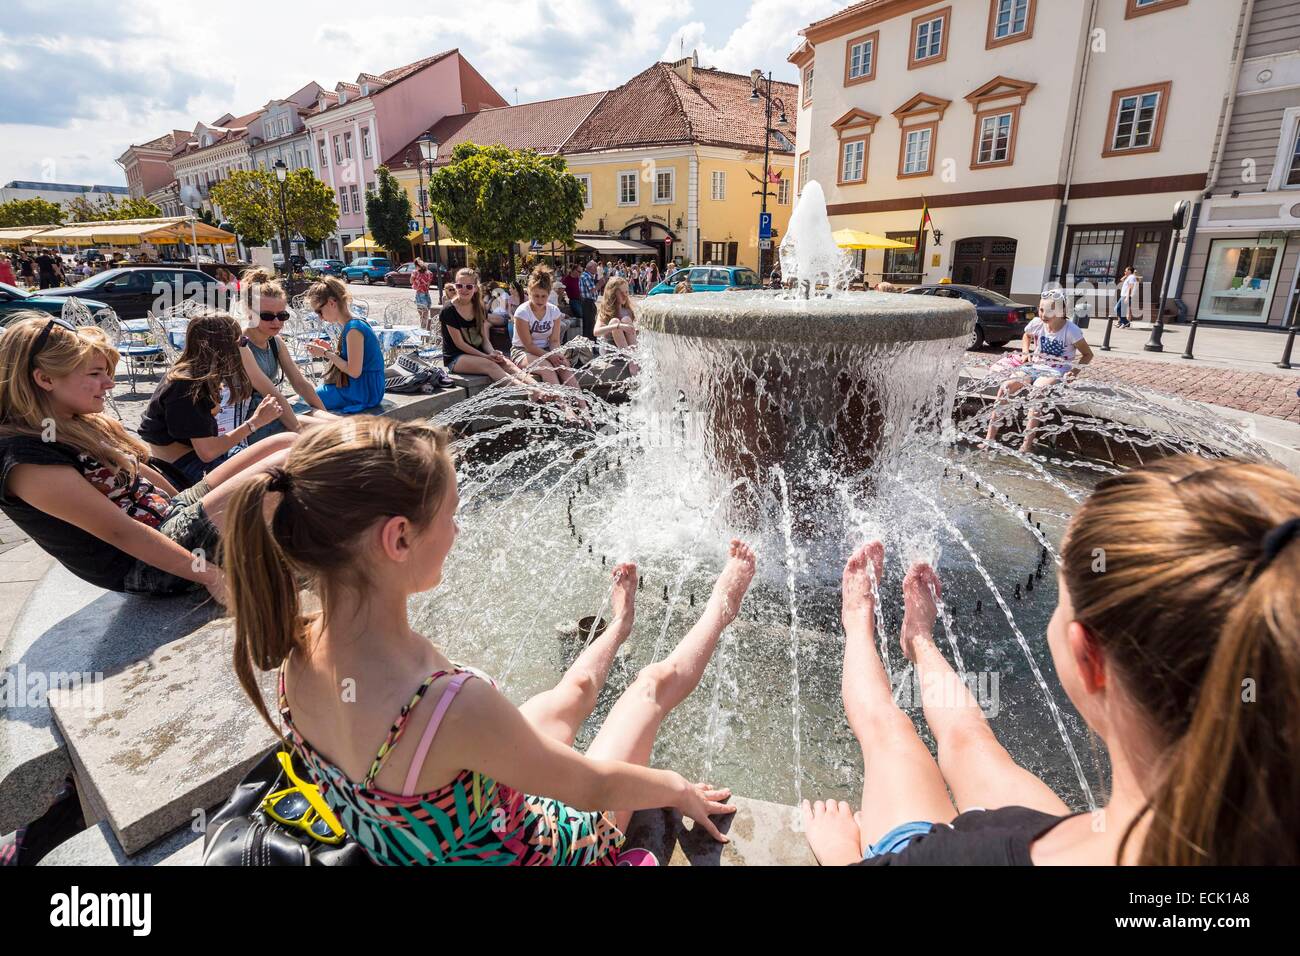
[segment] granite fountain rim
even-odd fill
[[[782,292],[757,290],[742,292],[711,292],[650,296],[639,305],[639,324],[647,331],[685,337],[812,344],[816,342],[873,345],[968,338],[978,317],[973,305],[963,300],[878,292],[846,292],[800,300]]]

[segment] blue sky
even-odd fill
[[[325,0],[303,5],[230,0],[218,6],[151,0],[106,3],[81,0],[6,0],[0,39],[0,183],[15,179],[120,184],[125,180],[114,160],[127,145],[230,112],[246,113],[315,79],[327,87],[364,71],[377,72],[456,46],[507,100],[523,102],[616,87],[654,61],[698,50],[702,65],[744,73],[757,66],[793,82],[797,77],[785,59],[804,25],[848,4],[845,0],[476,0],[465,17],[430,16],[413,5],[362,5]]]

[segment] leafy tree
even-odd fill
[[[541,156],[531,150],[513,150],[500,145],[481,146],[467,142],[455,146],[450,163],[431,174],[429,186],[430,204],[435,215],[455,236],[490,255],[510,254],[513,261],[514,243],[527,240],[569,242],[584,207],[582,184],[568,172],[563,156]]]
[[[412,215],[410,199],[405,190],[391,174],[386,166],[380,166],[377,170],[376,189],[366,194],[366,223],[377,244],[389,252],[394,260],[400,261],[402,251],[408,248],[409,225]]]
[[[272,171],[258,170],[236,170],[211,188],[210,200],[221,208],[224,218],[248,245],[264,245],[273,236],[283,232],[280,204],[280,185]],[[285,184],[285,214],[290,232],[300,235],[309,244],[315,244],[334,231],[339,213],[333,192],[306,168],[288,172]],[[282,248],[289,250],[288,236],[281,235]]]
[[[59,205],[40,198],[18,199],[0,204],[0,227],[32,226],[39,225],[54,225],[62,222],[63,212]]]
[[[158,218],[162,216],[162,209],[152,202],[144,198],[136,198],[132,197],[116,205],[113,209],[113,218],[120,219],[137,219]]]
[[[115,204],[110,198],[98,201],[91,201],[85,195],[73,197],[64,208],[64,214],[66,221],[79,223],[104,221],[118,218]]]

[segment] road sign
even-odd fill
[[[423,238],[426,242],[430,239],[431,235],[431,229],[426,226],[423,230]]]
[[[762,240],[770,240],[772,235],[772,214],[765,212],[760,214],[759,223],[759,238]]]
[[[420,224],[417,220],[413,219],[408,221],[408,232],[414,232],[420,230]]]
[[[761,239],[759,243],[760,249],[765,250],[771,249],[772,245],[772,239]]]

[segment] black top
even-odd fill
[[[162,446],[177,443],[192,445],[192,438],[218,437],[217,408],[205,401],[195,400],[195,383],[167,377],[154,391],[138,429],[140,436],[148,443]]]
[[[477,323],[463,318],[457,310],[454,302],[449,302],[438,312],[442,330],[444,364],[466,353],[453,342],[448,330],[454,328],[459,330],[464,340],[470,345],[481,350],[483,349],[482,337]]]
[[[125,578],[136,562],[135,558],[76,526],[39,510],[10,494],[7,483],[12,469],[19,464],[71,466],[130,517],[157,529],[170,514],[170,498],[141,475],[130,481],[94,459],[81,454],[70,446],[29,436],[0,437],[0,509],[25,533],[43,549],[80,578],[105,589],[123,591]]]
[[[1029,849],[1034,840],[1070,816],[1060,817],[1023,807],[1008,807],[995,810],[971,810],[956,816],[950,825],[936,824],[930,833],[914,837],[901,851],[865,859],[854,865],[872,866],[911,865],[1033,866]]]
[[[55,260],[50,254],[42,253],[36,257],[36,264],[40,274],[43,276],[53,277],[55,274]]]

